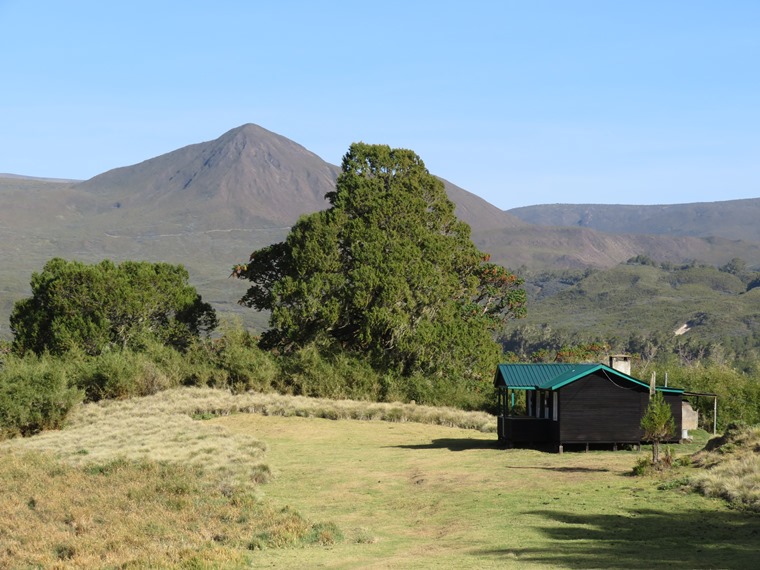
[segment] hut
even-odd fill
[[[566,444],[592,444],[639,444],[644,438],[640,423],[649,401],[650,385],[621,370],[630,370],[629,361],[614,356],[609,366],[602,364],[578,364],[560,363],[538,364],[502,364],[498,366],[494,381],[498,394],[498,439],[506,445],[553,446],[561,452]],[[683,389],[668,387],[656,387],[670,405],[676,428],[670,441],[678,442],[681,434]],[[515,403],[517,393],[524,393],[524,409],[517,413]]]

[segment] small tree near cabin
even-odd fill
[[[670,406],[665,400],[661,392],[655,392],[650,398],[648,406],[644,415],[641,421],[641,427],[644,432],[644,439],[652,442],[652,463],[658,465],[660,461],[659,452],[659,443],[665,439],[673,435],[675,429],[675,425]]]

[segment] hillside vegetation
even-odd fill
[[[676,342],[706,345],[722,345],[725,349],[741,353],[760,345],[760,288],[756,287],[758,274],[751,272],[739,275],[708,266],[693,264],[678,266],[634,263],[620,265],[605,271],[589,271],[572,274],[535,273],[527,276],[528,312],[525,319],[510,324],[507,329],[508,349],[514,350],[518,341],[524,345],[554,336],[577,342],[603,339],[613,344],[625,344],[631,338],[657,338],[659,343],[665,345]]]
[[[7,241],[0,253],[0,304],[13,315],[14,342],[0,341],[0,537],[0,565],[11,567],[243,567],[251,565],[421,567],[639,567],[644,546],[651,566],[747,567],[757,535],[757,515],[728,510],[723,502],[756,509],[756,433],[732,430],[714,451],[732,459],[719,462],[708,452],[694,457],[696,466],[713,466],[709,476],[695,475],[682,459],[677,479],[630,478],[638,452],[550,456],[537,451],[497,449],[494,431],[492,373],[499,358],[578,362],[622,351],[634,354],[634,375],[670,373],[673,385],[718,395],[719,427],[736,420],[760,423],[760,273],[760,245],[718,238],[603,234],[587,228],[533,228],[431,175],[412,151],[379,145],[351,144],[340,172],[300,146],[254,125],[244,125],[209,143],[201,143],[79,183],[9,179],[0,184],[0,230]],[[505,327],[506,320],[524,315],[523,280],[506,268],[509,260],[521,262],[529,285],[528,318]],[[242,325],[229,318],[218,332],[216,313],[200,294],[222,313],[240,311],[237,301],[268,314],[244,311]],[[18,268],[35,265],[30,297],[19,301]],[[669,492],[689,484],[709,496]],[[455,211],[478,229],[476,244]],[[492,245],[496,264],[477,245]],[[702,401],[696,403],[704,423],[710,417]],[[715,266],[684,260],[691,253]]]

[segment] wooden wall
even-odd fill
[[[561,443],[594,443],[638,443],[641,439],[640,421],[648,400],[648,388],[638,386],[610,374],[609,380],[602,371],[569,384],[560,389],[558,438]]]

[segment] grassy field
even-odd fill
[[[649,451],[599,451],[558,454],[529,450],[499,450],[492,432],[414,422],[317,418],[328,404],[260,397],[247,395],[239,399],[211,390],[177,390],[138,400],[89,404],[79,409],[66,429],[0,445],[0,566],[12,568],[242,568],[246,567],[309,568],[753,568],[760,542],[760,514],[729,509],[724,501],[678,490],[670,478],[629,476],[632,466]],[[400,408],[388,417],[412,418],[413,410]],[[676,455],[694,452],[702,446],[676,446]],[[442,423],[426,411],[419,417]],[[265,412],[223,414],[250,409]]]
[[[269,443],[268,459],[275,469],[275,479],[263,491],[276,502],[293,504],[307,517],[334,521],[343,531],[347,540],[322,550],[265,550],[257,556],[258,563],[275,567],[380,568],[665,568],[749,568],[755,564],[760,536],[760,516],[728,509],[722,502],[690,493],[658,489],[665,481],[655,478],[634,478],[628,474],[641,453],[601,451],[560,455],[529,450],[503,450],[496,447],[494,435],[461,429],[406,423],[365,422],[242,415],[213,420],[235,433],[255,434]],[[694,451],[694,445],[678,451]]]

